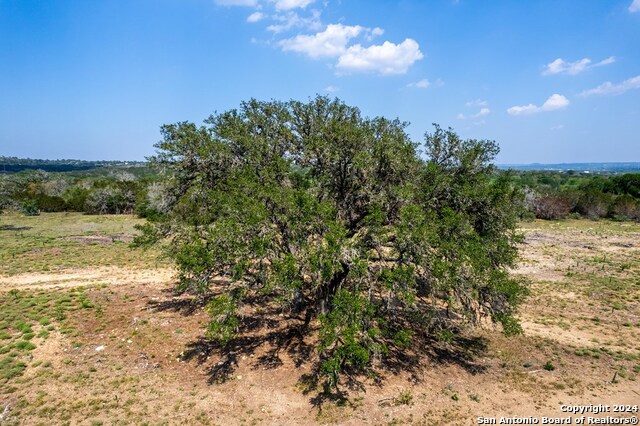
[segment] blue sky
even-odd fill
[[[327,0],[0,0],[0,155],[40,158],[141,159],[153,153],[161,124],[187,120],[199,123],[213,112],[227,110],[248,99],[306,100],[318,93],[337,96],[370,116],[383,115],[411,122],[409,133],[418,141],[433,122],[452,127],[464,137],[494,139],[501,145],[499,163],[623,161],[640,161],[640,0],[507,1],[461,0],[342,1]]]

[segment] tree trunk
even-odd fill
[[[326,314],[330,312],[332,307],[331,304],[333,297],[347,277],[349,273],[349,265],[345,263],[341,263],[342,269],[335,273],[334,275],[327,285],[323,286],[320,296],[318,313],[319,312],[322,314]]]

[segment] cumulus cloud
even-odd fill
[[[370,72],[386,75],[406,73],[409,67],[424,57],[417,42],[407,37],[402,43],[396,44],[386,40],[381,44],[371,44],[375,38],[384,35],[384,30],[379,27],[370,28],[358,25],[345,25],[340,23],[323,25],[320,19],[320,11],[312,8],[308,13],[302,13],[299,9],[303,9],[314,3],[321,3],[314,0],[213,0],[216,4],[224,6],[251,6],[256,9],[245,20],[249,23],[256,23],[264,20],[269,21],[266,30],[277,35],[295,29],[304,31],[294,36],[288,36],[275,42],[283,51],[299,52],[313,59],[335,58],[334,69],[340,74],[360,72]],[[414,83],[413,87],[426,88],[432,85],[427,79]],[[318,8],[322,9],[328,5],[326,0]],[[433,84],[439,86],[443,84],[440,79]],[[271,9],[270,13],[266,11],[267,6]]]
[[[289,10],[299,8],[304,8],[316,0],[275,0],[275,8],[278,10]]]
[[[632,4],[630,5],[628,9],[630,13],[635,13],[639,11],[640,11],[640,0],[633,0]]]
[[[339,89],[336,87],[332,85],[330,85],[324,88],[324,92],[329,93],[334,93],[338,91]]]
[[[610,82],[606,82],[593,89],[591,89],[584,91],[580,94],[581,96],[600,95],[619,95],[631,90],[640,88],[640,75],[631,78],[626,80],[618,84],[614,84]]]
[[[542,106],[537,106],[533,104],[529,104],[524,106],[514,106],[508,109],[507,112],[512,115],[527,115],[536,113],[540,112],[544,112],[562,109],[566,108],[570,103],[568,99],[562,95],[557,94],[553,94],[546,100]]]
[[[588,69],[615,63],[615,56],[611,56],[596,63],[592,63],[591,59],[586,58],[573,62],[568,62],[560,58],[557,59],[546,65],[545,69],[542,74],[546,75],[563,74],[576,75]]]
[[[382,45],[373,45],[368,47],[364,47],[358,44],[349,47],[339,58],[336,68],[342,72],[348,73],[355,72],[375,72],[383,75],[400,74],[404,74],[412,64],[424,57],[420,51],[418,43],[412,39],[408,38],[399,44],[395,44],[386,40]]]
[[[299,35],[292,38],[280,41],[279,44],[284,51],[293,51],[305,54],[311,58],[330,57],[336,57],[341,55],[347,51],[347,44],[353,38],[361,34],[366,29],[361,26],[348,26],[340,24],[329,24],[325,30],[314,35]]]
[[[422,80],[412,83],[410,83],[406,86],[408,87],[425,89],[431,86],[431,82],[427,79],[422,79]]]
[[[215,0],[216,5],[227,6],[243,6],[254,7],[258,5],[258,0]]]
[[[247,17],[247,22],[254,23],[259,21],[265,18],[265,16],[263,13],[259,12],[255,12],[253,13]]]

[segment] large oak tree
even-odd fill
[[[412,142],[406,131],[407,124],[393,119],[363,117],[358,108],[320,96],[308,102],[243,102],[240,108],[211,116],[202,127],[186,122],[163,126],[153,163],[165,171],[170,202],[167,212],[145,226],[138,243],[165,241],[179,271],[178,290],[208,295],[215,278],[218,294],[208,303],[212,318],[207,335],[225,345],[239,329],[238,310],[247,296],[258,293],[287,313],[300,317],[309,333],[318,333],[321,369],[334,383],[341,371],[368,369],[374,357],[384,357],[391,347],[407,347],[415,340],[431,334],[449,335],[459,323],[476,323],[487,317],[501,324],[507,334],[521,330],[513,315],[527,288],[507,273],[517,258],[517,216],[521,196],[511,186],[508,174],[498,173],[491,163],[499,149],[492,140],[462,140],[455,132],[435,126],[422,145]]]

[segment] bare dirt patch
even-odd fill
[[[169,268],[147,269],[133,269],[117,267],[102,267],[104,268],[81,269],[77,268],[49,273],[29,273],[21,274],[10,277],[0,277],[0,291],[13,289],[42,288],[57,288],[99,285],[120,286],[145,285],[166,286],[173,278],[175,271]]]
[[[115,234],[111,235],[88,235],[74,236],[64,237],[63,239],[67,241],[72,241],[87,245],[92,244],[111,244],[115,242],[123,242],[130,243],[133,239],[132,235],[122,234]]]

